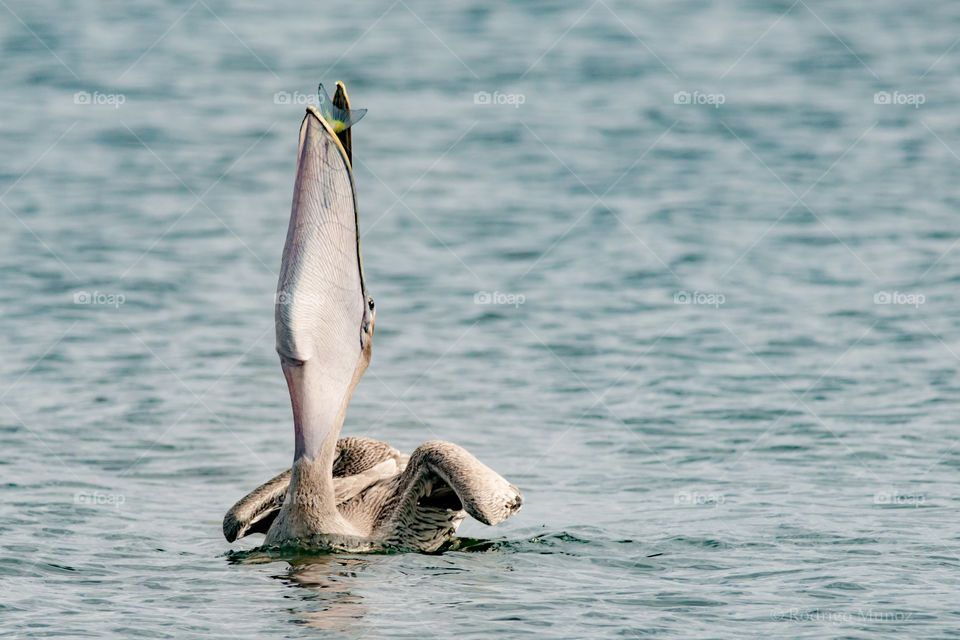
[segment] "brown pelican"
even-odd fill
[[[229,542],[254,532],[266,533],[266,544],[283,543],[320,534],[337,537],[346,548],[365,548],[369,542],[432,552],[453,536],[466,513],[489,526],[501,522],[518,510],[523,502],[518,489],[455,443],[427,441],[408,456],[379,441],[366,438],[338,438],[351,395],[370,362],[375,320],[374,300],[367,295],[360,253],[350,127],[363,112],[351,111],[345,89],[340,82],[332,102],[320,86],[320,110],[310,105],[300,127],[298,161],[290,222],[283,252],[275,314],[276,345],[292,403],[296,447],[292,468],[265,483],[235,504],[224,517],[223,532]]]

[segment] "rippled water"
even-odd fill
[[[960,252],[957,231],[960,131],[957,119],[960,7],[946,3],[707,2],[477,3],[148,3],[104,5],[6,0],[0,4],[0,292],[2,349],[0,403],[0,633],[5,637],[305,638],[448,637],[946,637],[958,627],[958,388]],[[317,81],[346,80],[355,106],[371,109],[354,134],[365,267],[379,313],[373,361],[351,404],[344,433],[377,437],[407,451],[434,437],[460,442],[522,489],[525,509],[495,529],[465,521],[462,548],[436,555],[253,551],[259,539],[228,546],[220,534],[221,515],[240,495],[290,465],[292,446],[289,405],[273,346],[273,294],[289,209],[298,124]]]

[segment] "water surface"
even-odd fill
[[[98,6],[9,0],[0,6],[0,303],[0,480],[0,636],[5,637],[302,638],[539,637],[948,637],[958,627],[958,388],[960,252],[956,224],[960,170],[958,7],[947,3],[705,2],[481,3],[144,3]],[[366,273],[379,310],[373,362],[353,398],[344,433],[379,438],[407,451],[432,438],[459,442],[522,489],[525,508],[496,529],[465,521],[460,533],[481,540],[441,554],[264,554],[256,537],[230,547],[220,535],[220,518],[235,500],[291,463],[292,439],[288,399],[273,346],[273,295],[289,210],[298,125],[317,82],[347,81],[354,105],[371,109],[353,133]]]

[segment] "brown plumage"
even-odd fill
[[[339,439],[333,471],[338,510],[355,528],[351,535],[388,545],[430,551],[436,550],[455,533],[467,513],[485,524],[496,524],[518,511],[523,501],[516,488],[456,444],[434,440],[419,446],[412,456],[406,456],[387,444],[370,438],[349,437]],[[260,486],[236,503],[226,514],[223,521],[223,534],[229,542],[254,533],[268,533],[288,496],[292,470],[288,470]],[[300,508],[311,507],[301,501]]]
[[[355,496],[362,490],[379,479],[392,476],[405,467],[408,457],[387,444],[370,438],[356,437],[348,437],[337,440],[337,455],[333,467],[334,486],[339,504]],[[223,518],[223,534],[231,542],[254,533],[267,533],[282,506],[290,483],[291,473],[289,469],[258,487],[231,507]]]

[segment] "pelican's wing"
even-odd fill
[[[397,504],[396,522],[416,523],[420,511],[441,508],[455,511],[462,509],[485,525],[496,525],[520,510],[523,501],[518,489],[459,445],[442,441],[430,441],[417,448],[412,455],[399,483],[400,499]],[[411,528],[416,529],[415,523]]]
[[[224,516],[222,527],[223,533],[228,542],[233,542],[238,539],[254,533],[266,533],[276,517],[283,503],[290,481],[291,471],[287,470],[255,489],[232,506]]]
[[[283,253],[275,316],[277,349],[282,361],[293,401],[298,450],[295,455],[315,456],[327,432],[341,423],[363,347],[369,320],[359,247],[355,185],[351,166],[341,143],[316,109],[309,107],[300,129],[298,163],[289,227]]]
[[[395,475],[404,469],[409,458],[386,443],[365,437],[348,437],[339,439],[337,443],[337,455],[333,465],[334,487],[337,503],[342,503],[352,498],[365,488],[384,478]],[[267,533],[282,505],[290,483],[291,471],[288,469],[257,488],[237,502],[226,514],[223,520],[223,532],[226,539],[230,542],[254,533]]]
[[[333,478],[342,478],[362,473],[387,460],[394,460],[401,471],[406,465],[410,457],[385,443],[368,437],[347,437],[338,439],[336,457],[333,464]]]

